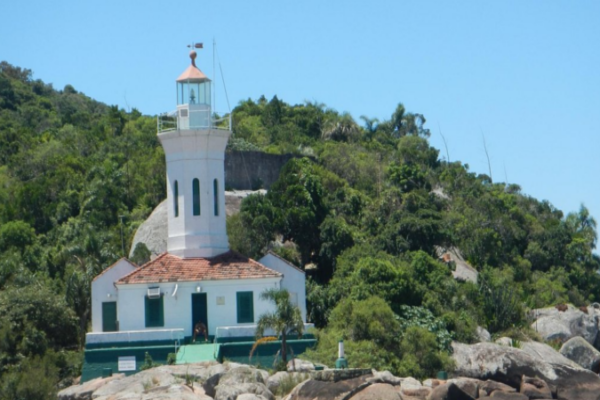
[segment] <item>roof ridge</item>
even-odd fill
[[[121,257],[111,265],[104,269],[97,275],[93,278],[92,282],[99,278],[100,277],[106,272],[114,267],[122,260],[126,261],[134,267],[136,268],[133,272],[137,271],[140,267],[134,262],[130,260],[126,257]]]
[[[117,280],[118,284],[157,283],[170,281],[181,282],[190,282],[207,280],[232,280],[266,278],[280,278],[283,274],[268,267],[258,261],[232,250],[226,252],[210,258],[201,257],[195,258],[182,258],[166,252],[136,270]]]
[[[120,281],[129,278],[133,275],[134,275],[141,271],[146,269],[149,265],[157,261],[162,258],[167,254],[169,254],[167,252],[163,252],[153,260],[151,260],[140,266],[135,270],[117,280]]]
[[[280,260],[286,263],[290,266],[305,274],[307,273],[302,269],[294,264],[288,260],[279,255],[273,251],[271,250],[269,250],[265,256],[270,254],[274,256]]]

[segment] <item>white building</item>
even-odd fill
[[[211,336],[253,336],[256,322],[262,314],[273,310],[274,305],[260,299],[260,294],[268,288],[286,288],[306,319],[305,273],[271,252],[257,262],[229,249],[226,227],[224,188],[224,152],[230,134],[230,121],[213,121],[210,102],[211,82],[195,65],[196,54],[194,50],[190,54],[192,63],[177,80],[177,110],[165,118],[159,118],[158,135],[165,152],[167,176],[168,234],[167,252],[139,268],[123,258],[95,278],[92,284],[92,332],[87,334],[87,345],[119,342],[172,340],[192,336],[194,324],[204,322]]]

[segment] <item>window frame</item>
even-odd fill
[[[254,314],[254,291],[241,291],[236,293],[236,308],[237,322],[238,324],[251,323],[255,323]]]
[[[160,297],[152,298],[144,295],[145,303],[145,328],[153,328],[164,327],[164,297],[162,293],[161,293]]]
[[[200,188],[200,183],[198,178],[194,178],[192,182],[193,202],[193,216],[200,216],[201,214]]]
[[[179,214],[179,197],[178,182],[176,179],[173,184],[173,205],[174,217],[178,218]]]
[[[218,180],[215,178],[213,181],[214,201],[214,214],[215,216],[219,216],[219,201],[218,184]]]

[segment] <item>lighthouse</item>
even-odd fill
[[[140,267],[124,258],[103,270],[92,282],[92,331],[86,334],[86,354],[82,382],[96,377],[109,365],[112,370],[127,374],[136,372],[143,363],[143,354],[148,354],[160,362],[166,362],[168,354],[180,346],[192,342],[199,328],[214,343],[244,341],[255,335],[256,325],[261,316],[275,311],[275,306],[260,295],[270,289],[286,289],[293,304],[298,306],[305,322],[306,318],[305,272],[271,251],[257,261],[230,249],[226,229],[224,165],[225,148],[231,133],[231,116],[224,120],[217,120],[211,106],[211,81],[196,65],[197,52],[191,51],[190,64],[176,80],[176,110],[158,117],[157,135],[164,149],[166,159],[167,215],[167,250]],[[211,352],[209,359],[230,356]],[[178,356],[195,353],[182,348]],[[208,361],[201,357],[194,361]]]
[[[177,109],[170,116],[171,125],[163,122],[159,118],[158,137],[164,149],[166,160],[168,217],[168,230],[167,249],[168,253],[183,258],[210,258],[227,252],[229,248],[226,225],[224,189],[224,155],[227,142],[231,134],[230,123],[223,127],[218,126],[211,109],[211,81],[196,65],[197,51],[191,50],[190,55],[191,62],[187,69],[176,79]]]

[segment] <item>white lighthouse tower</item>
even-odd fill
[[[224,189],[224,151],[231,132],[229,125],[225,128],[216,127],[211,108],[211,81],[195,65],[196,53],[193,49],[190,53],[191,65],[176,79],[177,97],[177,111],[171,114],[174,124],[158,123],[158,137],[164,149],[166,158],[168,217],[168,231],[167,252],[182,258],[210,258],[229,251],[229,246],[226,228]]]

